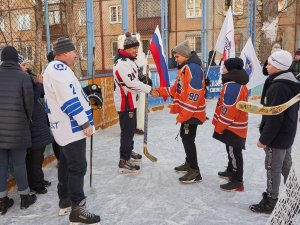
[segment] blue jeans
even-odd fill
[[[60,199],[70,198],[72,205],[76,205],[84,199],[85,199],[84,191],[83,186],[84,188],[84,177],[86,173],[87,168],[86,155],[86,140],[85,138],[78,141],[73,142],[65,146],[62,146],[61,149],[58,167],[58,195]]]
[[[16,180],[18,188],[18,193],[22,195],[30,194],[29,193],[30,191],[28,185],[26,166],[25,160],[26,156],[26,148],[22,149],[14,149],[10,150],[0,149],[0,198],[7,196],[7,180],[9,159],[10,157],[13,167],[14,173]]]

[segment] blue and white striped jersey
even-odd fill
[[[45,106],[48,116],[52,132],[56,141],[60,146],[64,146],[68,144],[86,137],[81,126],[87,122],[94,126],[91,107],[90,109],[88,100],[79,82],[74,73],[67,65],[60,61],[55,60],[49,63],[43,75],[43,80],[45,95]]]

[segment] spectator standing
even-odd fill
[[[31,146],[30,125],[33,109],[33,89],[31,79],[20,68],[18,61],[18,52],[13,46],[5,46],[1,53],[1,61],[3,61],[0,67],[0,139],[0,214],[5,214],[7,211],[14,203],[13,199],[7,197],[7,179],[9,158],[11,159],[18,188],[18,192],[21,198],[21,209],[25,209],[36,202],[36,196],[33,194],[29,194],[30,190],[28,184],[25,159],[26,157],[26,149]]]

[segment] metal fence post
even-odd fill
[[[45,11],[45,18],[46,34],[47,48],[47,52],[48,54],[51,50],[50,43],[50,36],[49,21],[49,17],[48,4],[48,0],[46,0],[44,1]]]
[[[94,38],[94,25],[93,6],[93,1],[88,1],[90,0],[86,1],[86,19],[87,37],[87,56],[88,72],[88,76],[92,76],[93,68],[93,56]]]
[[[122,28],[124,35],[128,30],[128,0],[122,0]]]

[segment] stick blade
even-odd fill
[[[151,161],[153,162],[157,162],[158,159],[156,157],[149,153],[147,146],[144,146],[143,148],[143,152],[146,157]]]

